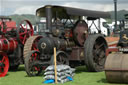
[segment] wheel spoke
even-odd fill
[[[27,22],[26,25],[26,29],[27,31],[28,26]]]
[[[32,28],[29,30],[29,35],[31,36],[33,31]]]
[[[35,47],[33,47],[33,50],[37,50],[37,48]]]
[[[99,49],[103,47],[104,45],[104,43],[101,44],[96,46],[96,49]]]
[[[104,61],[105,59],[105,52],[103,51],[102,50],[99,56],[100,57],[99,60],[99,65],[104,65],[102,64],[106,61]]]
[[[21,25],[23,24],[20,24],[21,28],[25,31],[25,28]]]
[[[35,52],[34,54],[34,60],[38,59],[37,58],[37,54]]]
[[[94,50],[95,54],[98,55],[99,55],[100,51],[104,50],[102,49],[104,46],[103,42],[102,44],[99,45],[99,46],[95,44],[94,47],[95,47]]]
[[[93,59],[97,68],[103,68],[103,66],[104,64],[103,65],[105,56],[104,50],[103,47],[104,49],[104,43],[101,43],[99,46],[96,42],[94,45],[93,52],[94,58]]]
[[[20,36],[20,39],[24,39],[24,37],[22,36]]]
[[[18,34],[21,36],[27,34],[27,32],[23,32],[23,33]]]
[[[2,61],[3,62],[5,62],[5,58],[7,57],[3,56]]]
[[[25,35],[23,41],[23,45],[25,43],[27,35]]]
[[[32,49],[38,51],[39,51],[36,45],[36,44],[37,43],[33,44]]]
[[[26,39],[27,38],[33,35],[33,28],[30,26],[32,26],[30,22],[27,20],[25,20],[21,22],[20,27],[19,33],[19,37],[22,36],[23,38],[24,39],[20,38],[22,40],[20,40],[22,43],[23,45],[25,43]],[[23,24],[24,24],[24,25],[23,26]]]
[[[31,54],[31,59],[29,60],[30,62],[29,61],[30,66],[29,64],[29,70],[30,68],[29,73],[33,76],[34,76],[38,75],[41,71],[41,69],[37,66],[36,66],[34,62],[38,60],[39,57],[37,56],[39,56],[37,52],[35,52]]]
[[[68,64],[68,59],[67,55],[62,52],[58,53],[57,54],[57,63],[58,65],[63,64],[67,64],[68,66],[69,62]]]
[[[60,56],[59,55],[60,61],[60,63],[64,63],[62,61],[62,57]]]
[[[99,57],[101,58],[105,57],[105,52],[101,49],[99,53]]]
[[[64,56],[61,56],[61,61],[64,65],[66,60]]]
[[[32,27],[30,30],[30,32],[33,32],[32,28],[33,29]]]

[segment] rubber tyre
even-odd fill
[[[104,43],[105,51],[106,52],[107,44],[104,38],[101,34],[93,34],[93,35],[89,35],[84,44],[85,65],[86,65],[86,67],[88,69],[88,71],[90,71],[90,72],[99,72],[104,70],[104,67],[102,69],[96,68],[96,65],[93,59],[94,59],[94,56],[92,52],[93,52],[93,47],[94,47],[94,45],[97,39],[101,38],[102,40],[101,42],[103,42]],[[105,55],[105,60],[106,60],[106,55]],[[104,64],[105,64],[105,61],[104,61]],[[104,65],[103,66],[104,66]]]

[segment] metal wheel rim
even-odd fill
[[[18,32],[19,38],[22,44],[25,44],[26,39],[30,37],[31,36],[33,36],[34,32],[32,25],[28,20],[25,20],[21,22]],[[24,23],[26,23],[26,28],[21,25]],[[30,28],[30,30],[28,30],[27,24]]]
[[[9,68],[9,61],[7,55],[3,53],[1,53],[2,58],[0,60],[1,63],[4,63],[5,66],[4,67],[0,67],[0,77],[4,77],[7,73]]]
[[[29,60],[29,70],[30,72],[29,73],[34,76],[38,75],[38,74],[41,70],[42,69],[35,65],[32,65],[35,61],[39,59],[39,54],[35,52],[33,53],[32,54]]]
[[[93,55],[94,55],[93,59],[95,67],[98,68],[103,69],[104,67],[106,57],[105,52],[105,47],[104,43],[100,43],[100,44],[96,42],[98,41],[96,41],[93,48]]]
[[[64,53],[58,53],[57,56],[57,64],[59,65],[63,64],[68,65],[69,63],[67,55]]]

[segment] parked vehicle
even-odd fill
[[[33,29],[31,24],[28,20],[22,21],[19,27],[17,29],[16,24],[16,22],[12,20],[11,19],[11,18],[3,16],[0,16],[0,77],[4,77],[7,73],[9,68],[11,70],[16,70],[20,64],[21,63],[23,63],[23,48],[25,43],[28,38],[29,37],[33,35]],[[24,23],[25,25],[29,25],[29,29],[26,28],[28,27],[23,27],[22,24]]]
[[[73,67],[81,65],[86,65],[86,66],[89,71],[96,72],[103,71],[104,69],[104,64],[106,59],[106,55],[107,43],[105,39],[103,34],[101,34],[101,30],[98,26],[94,27],[99,31],[96,33],[91,33],[87,23],[82,18],[83,16],[87,16],[86,20],[95,20],[99,18],[109,18],[110,14],[106,12],[93,11],[89,10],[80,9],[68,7],[61,6],[47,5],[43,7],[36,10],[36,15],[40,17],[45,17],[46,19],[46,29],[43,30],[41,34],[35,36],[29,37],[29,38],[26,42],[24,48],[24,54],[25,68],[28,75],[31,76],[39,75],[44,68],[52,64],[53,64],[53,48],[56,47],[57,51],[57,64],[65,64],[69,65]],[[91,23],[94,24],[94,22]]]

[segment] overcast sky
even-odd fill
[[[113,4],[113,0],[0,0],[0,15],[5,15],[20,14],[35,14],[36,9],[40,7],[43,7],[45,5],[60,5],[72,7],[87,9],[91,10],[106,11],[110,11],[114,10]],[[118,0],[118,10],[128,10],[128,0]]]

